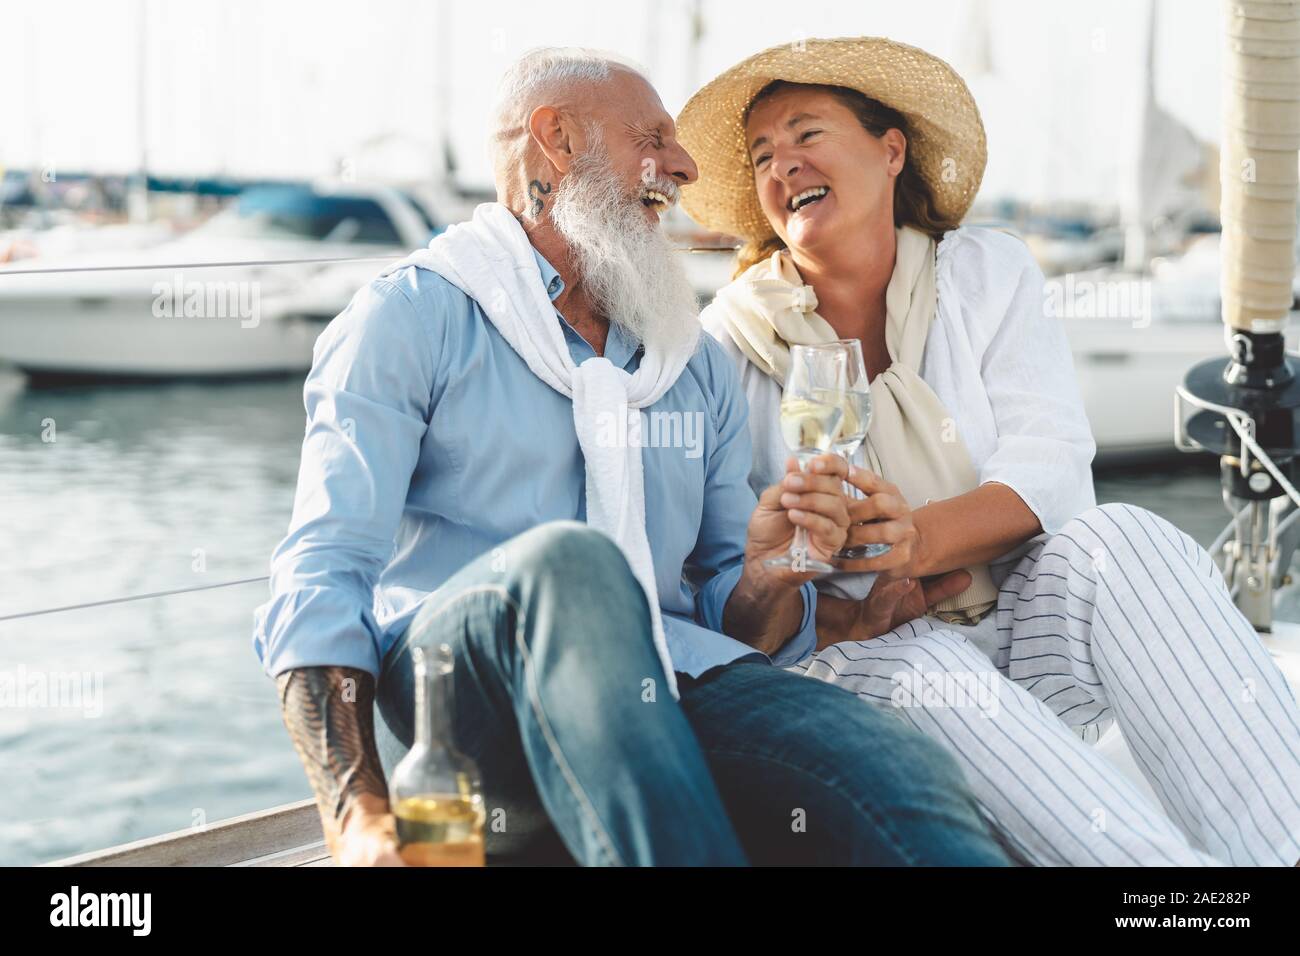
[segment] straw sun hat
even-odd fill
[[[947,63],[917,48],[880,37],[812,39],[776,46],[745,59],[707,84],[688,101],[677,120],[678,139],[696,161],[700,175],[697,183],[682,188],[683,210],[707,229],[759,242],[775,235],[760,207],[743,126],[744,113],[756,94],[773,80],[849,87],[900,112],[909,125],[908,159],[932,189],[938,212],[956,222],[962,218],[975,198],[987,162],[986,137],[977,106],[964,81]]]

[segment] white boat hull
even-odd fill
[[[319,323],[261,313],[256,322],[235,315],[227,317],[160,317],[153,314],[151,298],[132,297],[84,302],[73,308],[66,300],[7,300],[0,314],[0,357],[34,379],[216,377],[272,375],[303,372],[310,367],[313,344],[322,327]]]

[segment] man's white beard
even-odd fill
[[[618,178],[603,147],[598,142],[574,161],[559,187],[550,214],[553,225],[569,245],[572,261],[586,292],[597,311],[641,341],[647,351],[670,351],[695,341],[700,331],[697,300],[680,258],[662,229],[646,221],[643,204]]]

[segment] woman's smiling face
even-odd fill
[[[903,167],[907,142],[899,130],[891,128],[878,137],[865,129],[853,111],[833,94],[817,87],[792,86],[779,89],[754,104],[746,123],[746,138],[760,205],[774,231],[792,251],[812,254],[837,242],[852,241],[869,233],[871,225],[884,216],[892,222],[895,179]]]

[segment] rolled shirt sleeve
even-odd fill
[[[1066,335],[1058,319],[1046,313],[1043,275],[1026,246],[1014,237],[997,234],[999,256],[989,295],[1009,294],[1004,312],[981,360],[981,377],[996,424],[997,437],[994,450],[979,469],[979,484],[995,482],[1008,486],[1021,497],[1048,533],[1057,533],[1070,519],[1096,504],[1090,468],[1096,448],[1084,408]]]
[[[434,377],[434,350],[412,304],[395,284],[381,278],[359,291],[345,311],[333,320],[317,340],[303,391],[307,420],[292,517],[288,533],[271,557],[271,599],[255,612],[254,646],[268,676],[306,666],[345,666],[379,674],[382,635],[374,613],[374,585],[393,552],[395,536],[428,421]]]

